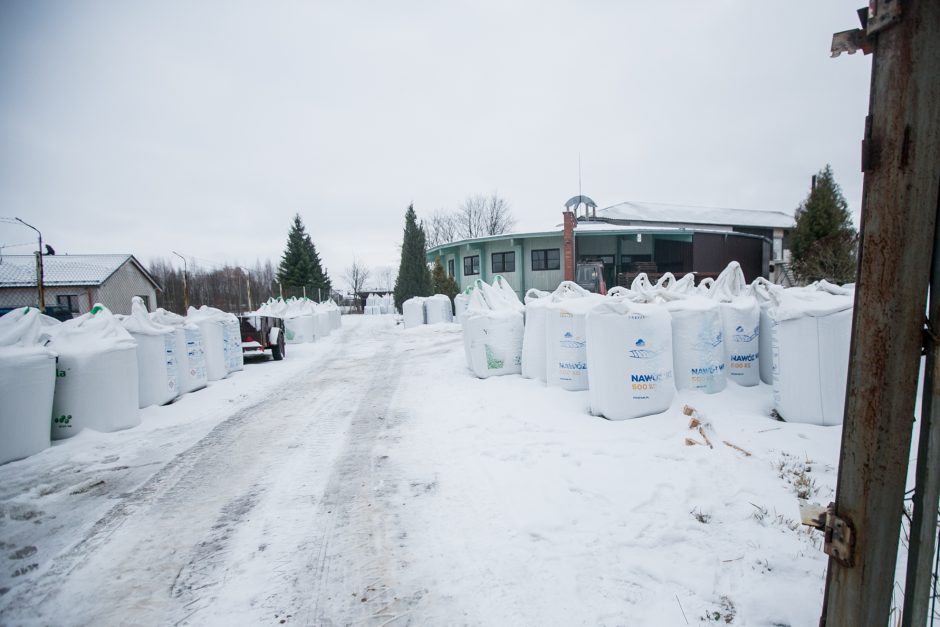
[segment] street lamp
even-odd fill
[[[244,272],[246,276],[247,292],[248,304],[248,308],[249,312],[253,311],[251,295],[250,274],[248,269],[241,266],[237,266]]]
[[[35,227],[15,216],[15,220],[37,232],[39,240],[39,246],[37,254],[37,280],[38,302],[38,307],[41,313],[45,311],[44,288],[43,250],[42,236],[40,231]]]
[[[184,264],[183,279],[183,286],[184,316],[188,312],[189,304],[188,292],[187,285],[187,262],[185,257],[174,251],[170,251],[175,255],[179,257],[183,260]]]

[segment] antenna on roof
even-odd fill
[[[582,185],[581,158],[581,154],[579,150],[578,157],[578,170],[579,186],[578,191],[580,197],[582,194]]]

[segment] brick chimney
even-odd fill
[[[576,225],[576,219],[575,214],[571,211],[563,212],[564,223],[563,235],[564,249],[563,255],[564,281],[575,281],[575,255],[574,232]]]

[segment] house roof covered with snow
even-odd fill
[[[684,224],[770,228],[793,228],[795,224],[794,216],[783,212],[704,207],[632,201],[627,201],[595,211],[597,218],[617,221]]]
[[[160,286],[132,254],[91,254],[89,255],[48,255],[43,257],[43,283],[47,286],[98,286],[102,284],[129,260],[158,290]],[[36,284],[36,259],[34,255],[5,255],[0,258],[0,287],[28,287]]]

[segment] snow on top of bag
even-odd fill
[[[854,306],[854,292],[841,295],[818,289],[793,288],[781,291],[776,301],[769,309],[770,316],[778,321],[782,321],[804,316],[820,317],[850,309]]]
[[[60,325],[51,329],[49,347],[58,349],[65,346],[78,350],[87,350],[91,352],[106,352],[112,350],[121,350],[136,347],[137,343],[109,309],[98,302],[88,313],[64,322]]]
[[[29,307],[23,307],[11,311],[0,317],[0,347],[7,348],[21,348],[41,350],[49,338],[50,330],[61,324],[57,320],[55,325],[49,325],[42,318],[53,319],[41,314],[37,308]]]
[[[233,319],[237,319],[235,315],[215,308],[204,305],[197,309],[191,306],[187,312],[187,317],[194,321],[205,320],[215,320],[224,323]]]
[[[132,299],[132,307],[130,316],[126,317],[122,322],[123,327],[129,332],[144,335],[163,335],[174,332],[172,327],[157,322],[151,318],[141,298],[135,295]]]

